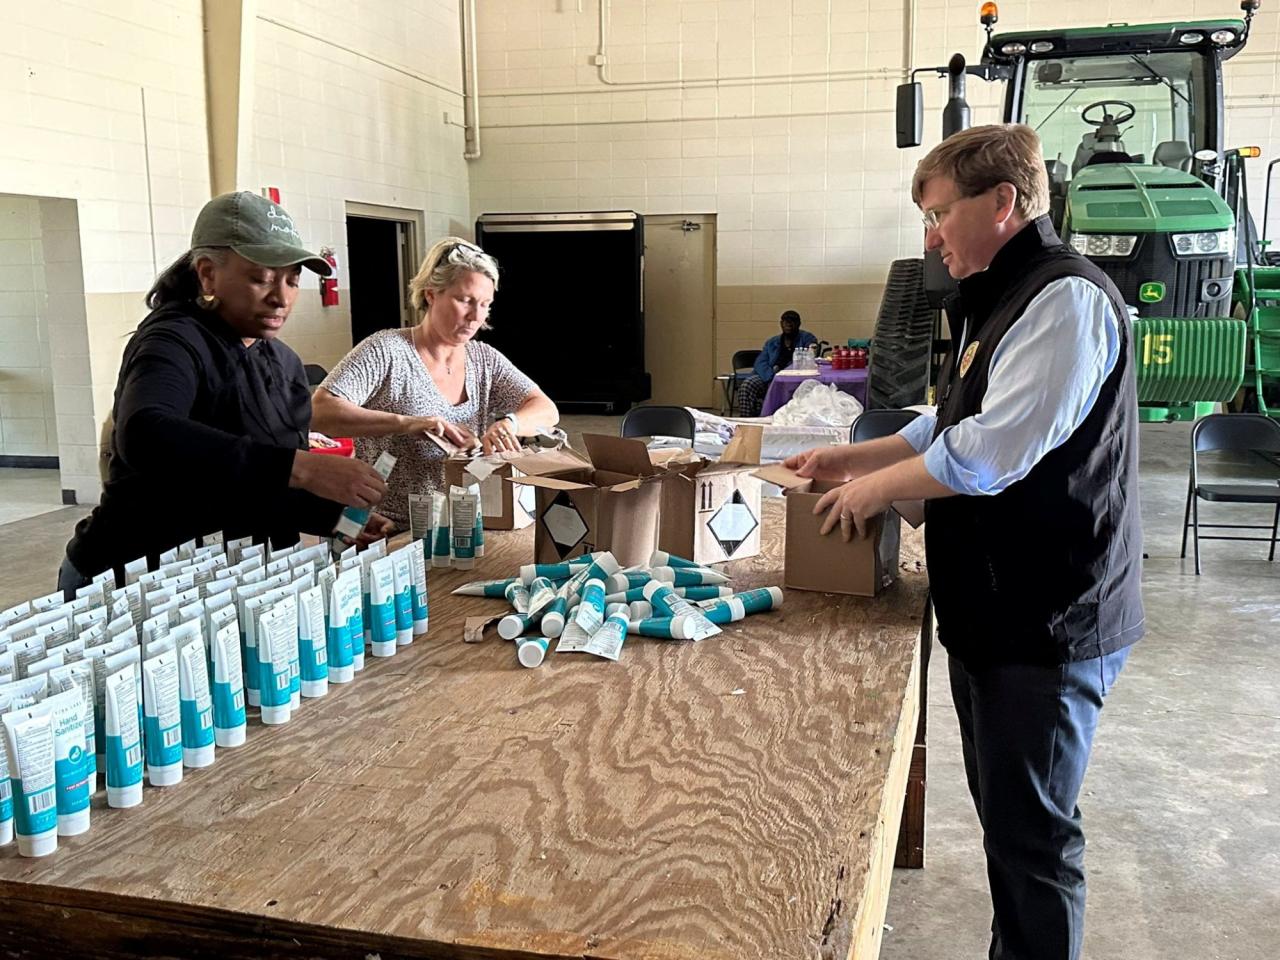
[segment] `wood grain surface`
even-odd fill
[[[0,851],[4,951],[13,956],[350,957],[528,958],[551,957],[691,960],[875,956],[916,722],[919,624],[925,588],[918,535],[906,534],[902,579],[877,600],[788,591],[783,608],[727,626],[723,635],[695,644],[629,637],[618,664],[581,654],[550,655],[540,669],[518,667],[513,644],[496,638],[463,644],[464,618],[502,611],[502,601],[449,596],[465,580],[509,575],[531,556],[532,529],[486,537],[489,554],[474,571],[430,571],[431,632],[389,660],[372,659],[354,682],[308,702],[287,726],[266,729],[251,715],[248,743],[170,788],[147,788],[141,808],[111,811],[95,798],[92,829],[41,861],[19,859],[12,845]],[[768,501],[763,555],[728,565],[737,590],[781,582],[782,504]]]

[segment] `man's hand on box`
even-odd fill
[[[827,515],[820,529],[821,535],[827,535],[839,525],[844,542],[851,541],[855,529],[859,537],[865,536],[869,519],[887,510],[891,499],[881,491],[882,485],[874,474],[849,481],[823,495],[815,506],[813,513],[818,516],[825,511]]]
[[[784,466],[802,477],[830,481],[848,481],[852,475],[848,445],[841,444],[819,447],[791,456],[784,461]]]

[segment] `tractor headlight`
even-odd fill
[[[1233,42],[1237,36],[1234,31],[1227,29],[1221,29],[1213,32],[1210,36],[1211,40],[1216,44],[1223,45]]]
[[[1235,234],[1234,227],[1226,230],[1173,234],[1171,238],[1175,254],[1179,256],[1201,256],[1233,254],[1235,250]]]
[[[1086,234],[1078,233],[1071,236],[1070,245],[1079,254],[1090,257],[1126,257],[1133,253],[1138,238],[1134,235]]]
[[[999,50],[1003,55],[1010,56],[1020,56],[1026,53],[1027,48],[1025,44],[1018,42],[1012,42],[1003,45]]]

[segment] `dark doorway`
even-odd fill
[[[406,296],[404,289],[408,279],[404,276],[403,251],[405,223],[395,220],[349,215],[347,219],[347,246],[352,342],[353,346],[378,330],[401,327],[403,321]]]

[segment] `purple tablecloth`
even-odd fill
[[[866,407],[867,368],[840,370],[834,370],[828,365],[819,365],[816,379],[825,384],[835,384],[839,390],[853,396]],[[761,416],[769,416],[788,402],[802,383],[815,378],[811,376],[789,376],[775,375],[769,386],[763,401]]]

